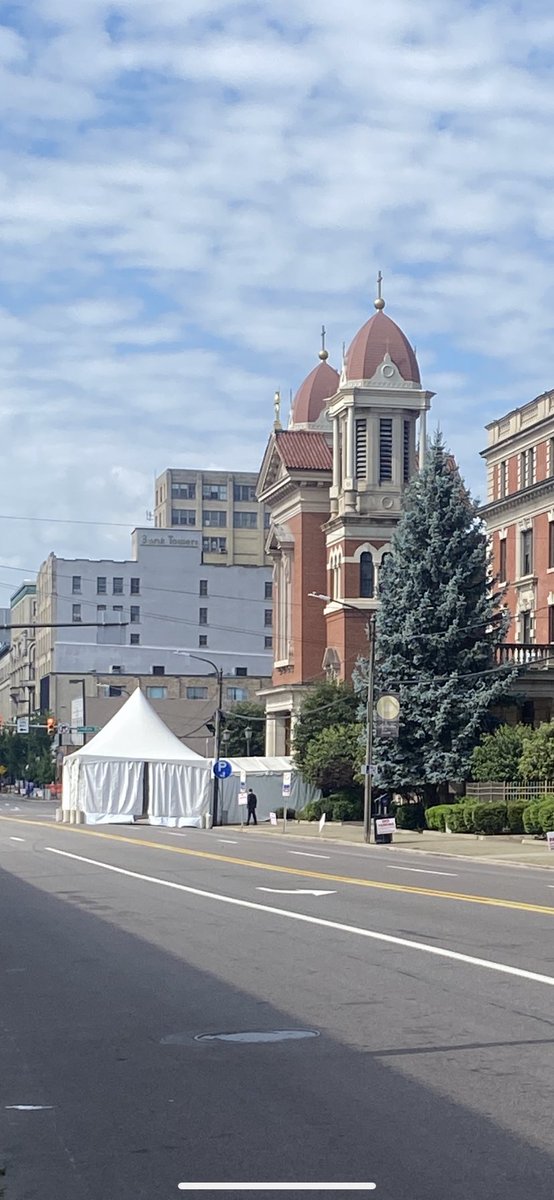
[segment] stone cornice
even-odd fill
[[[554,477],[541,481],[527,488],[490,502],[478,508],[478,515],[485,518],[488,516],[505,514],[514,509],[523,507],[530,500],[538,499],[549,495],[554,497]]]

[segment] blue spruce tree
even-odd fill
[[[448,783],[463,781],[470,775],[471,753],[483,731],[490,708],[505,697],[515,670],[495,666],[495,649],[504,638],[510,621],[500,593],[495,590],[486,538],[476,507],[447,452],[440,434],[435,435],[421,473],[414,477],[406,491],[403,512],[393,539],[392,552],[382,565],[376,648],[376,693],[393,692],[399,696],[401,711],[398,740],[375,740],[374,754],[378,784],[401,793],[416,792],[429,804],[445,793]],[[360,663],[354,684],[363,691],[364,664]]]

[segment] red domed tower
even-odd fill
[[[333,476],[330,498],[331,515],[326,527],[328,583],[326,590],[331,599],[326,608],[328,657],[340,665],[341,678],[350,678],[358,654],[366,648],[367,615],[378,606],[379,568],[399,518],[404,489],[417,466],[416,429],[419,419],[419,445],[425,446],[425,420],[433,393],[423,390],[415,351],[399,326],[384,313],[385,302],[381,294],[382,277],[379,272],[375,314],[360,328],[344,357],[338,390],[327,405],[326,414],[331,423],[333,439]]]

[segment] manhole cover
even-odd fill
[[[269,1043],[287,1040],[295,1040],[318,1037],[320,1032],[312,1030],[297,1030],[248,1031],[196,1035],[195,1040],[202,1041],[215,1040],[238,1043]]]

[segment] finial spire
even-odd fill
[[[325,362],[329,358],[329,354],[326,348],[325,342],[326,334],[326,330],[324,325],[322,325],[321,334],[321,340],[322,344],[321,349],[319,353],[319,358]]]
[[[377,278],[377,287],[378,293],[377,297],[374,302],[374,306],[378,311],[382,311],[385,306],[385,302],[382,296],[382,285],[383,279],[382,272],[379,270]]]
[[[280,416],[281,404],[281,398],[280,391],[276,389],[274,397],[274,430],[278,430],[282,429]]]

